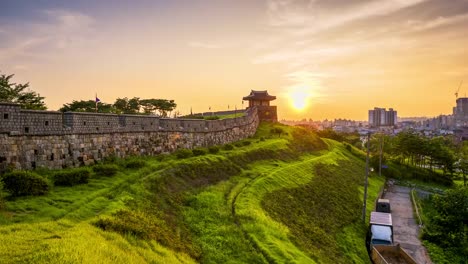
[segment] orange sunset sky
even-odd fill
[[[252,90],[267,90],[278,98],[273,104],[277,105],[279,119],[322,119],[344,118],[362,120],[367,119],[367,110],[376,107],[394,107],[400,116],[432,116],[450,113],[455,103],[455,93],[461,81],[466,80],[460,91],[461,97],[468,93],[468,0],[435,1],[415,0],[384,0],[238,1],[45,1],[20,1],[0,0],[0,70],[2,74],[15,74],[15,82],[30,82],[31,88],[44,96],[48,109],[55,110],[74,100],[94,100],[95,92],[103,102],[111,103],[118,97],[162,98],[176,100],[180,114],[207,111],[210,106],[215,110],[242,108],[241,99]]]

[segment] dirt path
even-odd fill
[[[427,252],[427,251],[418,238],[419,231],[419,227],[415,219],[416,215],[413,215],[413,209],[411,199],[410,188],[399,186],[391,186],[385,195],[385,198],[390,200],[394,231],[394,242],[400,244],[419,264],[432,264]]]

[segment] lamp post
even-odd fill
[[[381,176],[382,166],[382,159],[384,143],[383,138],[383,134],[380,135],[380,139],[379,150],[380,150],[379,157],[379,177]]]
[[[371,134],[372,133],[368,132],[367,137],[367,146],[366,165],[366,172],[364,186],[364,194],[363,203],[362,220],[365,224],[366,218],[366,210],[367,192],[368,185],[369,167],[369,161],[370,143],[370,138]]]

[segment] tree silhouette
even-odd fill
[[[29,86],[29,83],[21,84],[12,83],[11,80],[14,75],[6,75],[2,74],[0,77],[0,101],[20,104],[21,108],[25,109],[40,110],[46,110],[47,108],[43,102],[44,98],[34,91],[26,90]]]

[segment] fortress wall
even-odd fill
[[[172,152],[181,148],[189,149],[224,144],[236,141],[252,136],[256,131],[259,121],[256,109],[249,109],[243,117],[234,119],[216,120],[180,119],[161,119],[154,116],[120,115],[93,113],[64,113],[48,111],[37,111],[21,110],[13,105],[1,103],[0,108],[0,172],[8,167],[13,167],[19,169],[31,169],[42,167],[57,169],[92,164],[106,157],[112,156],[123,157],[131,155],[153,155]],[[9,115],[7,119],[2,119],[5,112]],[[29,127],[28,133],[25,133],[25,127]]]
[[[73,133],[77,134],[84,133],[104,133],[117,132],[119,127],[119,116],[114,114],[92,113],[85,113],[67,112],[63,114],[64,133]]]

